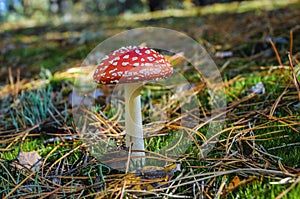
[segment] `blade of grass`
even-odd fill
[[[296,181],[292,183],[292,185],[285,190],[276,197],[275,199],[279,199],[285,196],[288,192],[292,190],[295,186],[296,185],[300,182],[300,177],[299,177],[295,180]]]
[[[36,172],[32,172],[32,173],[26,176],[25,179],[24,179],[18,184],[17,185],[15,188],[10,191],[7,195],[2,198],[4,199],[8,199],[10,195],[11,195],[19,188],[30,178],[32,178],[30,177],[36,174]]]

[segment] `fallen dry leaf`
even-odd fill
[[[243,185],[250,183],[251,183],[256,180],[257,180],[257,177],[255,176],[251,176],[246,179],[241,180],[238,176],[235,176],[230,182],[227,187],[226,187],[224,192],[223,194],[225,195],[231,192],[240,186]]]
[[[35,151],[31,151],[33,152],[20,152],[17,158],[17,159],[19,162],[19,164],[21,164],[16,167],[20,169],[22,168],[25,167],[33,171],[35,171],[39,169],[42,163],[41,160],[42,159],[40,155]],[[23,167],[21,166],[20,165],[22,165],[23,165]]]

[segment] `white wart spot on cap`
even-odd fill
[[[115,84],[119,83],[119,80],[114,80],[110,81],[111,84]]]
[[[114,69],[109,71],[110,74],[115,72],[116,70],[117,72],[117,68]]]
[[[127,66],[129,63],[130,62],[122,62],[122,66]]]
[[[154,58],[150,56],[146,58],[150,61],[150,62],[155,60],[154,59]]]
[[[142,52],[141,54],[140,50],[136,49],[135,52],[136,53],[141,56],[142,56]]]

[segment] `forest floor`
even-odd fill
[[[230,12],[208,12],[204,9],[189,11],[159,11],[155,13],[135,14],[101,18],[89,17],[81,21],[65,23],[53,21],[46,23],[7,23],[1,24],[0,41],[0,145],[0,188],[0,197],[5,198],[29,198],[33,197],[70,198],[90,197],[107,198],[263,198],[297,198],[300,191],[300,135],[300,15],[299,11],[300,1],[281,7],[262,6],[245,10],[242,4],[232,3]],[[111,169],[102,163],[90,150],[89,146],[80,137],[80,132],[74,123],[72,102],[70,98],[84,59],[100,42],[122,31],[147,26],[162,27],[182,32],[193,38],[205,48],[216,64],[223,79],[227,102],[226,113],[222,130],[215,132],[219,137],[213,148],[204,158],[201,154],[202,134],[206,135],[210,124],[205,122],[200,124],[201,128],[186,130],[193,132],[194,142],[182,157],[174,160],[170,167],[157,167],[135,173],[128,173]],[[100,87],[104,94],[100,100],[99,112],[93,112],[88,118],[106,131],[106,138],[124,145],[122,130],[124,126],[112,113],[109,104],[103,104],[110,95],[111,88]],[[179,59],[174,68],[187,78],[193,86],[181,92],[187,98],[192,93],[200,100],[201,112],[199,117],[211,117],[209,102],[210,97],[207,86],[186,67],[189,63]],[[153,143],[159,141],[167,142],[176,130],[178,104],[174,103],[161,132],[155,132],[145,140],[148,150],[161,147]],[[147,91],[143,91],[144,104],[143,116],[149,119],[149,112],[147,108]],[[155,94],[155,86],[149,88],[154,94],[148,105],[164,101]],[[164,176],[149,178],[142,172],[154,175],[164,170]],[[182,170],[175,172],[173,165],[179,161]],[[219,10],[218,5],[209,8]],[[167,103],[161,109],[167,109]]]

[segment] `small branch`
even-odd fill
[[[289,52],[288,56],[290,69],[291,69],[293,77],[293,81],[297,91],[299,101],[300,103],[300,84],[297,78],[297,75],[296,75],[292,61],[291,55]]]
[[[283,66],[283,64],[280,57],[276,47],[272,40],[270,39],[269,41],[274,51],[278,62],[280,66]]]

